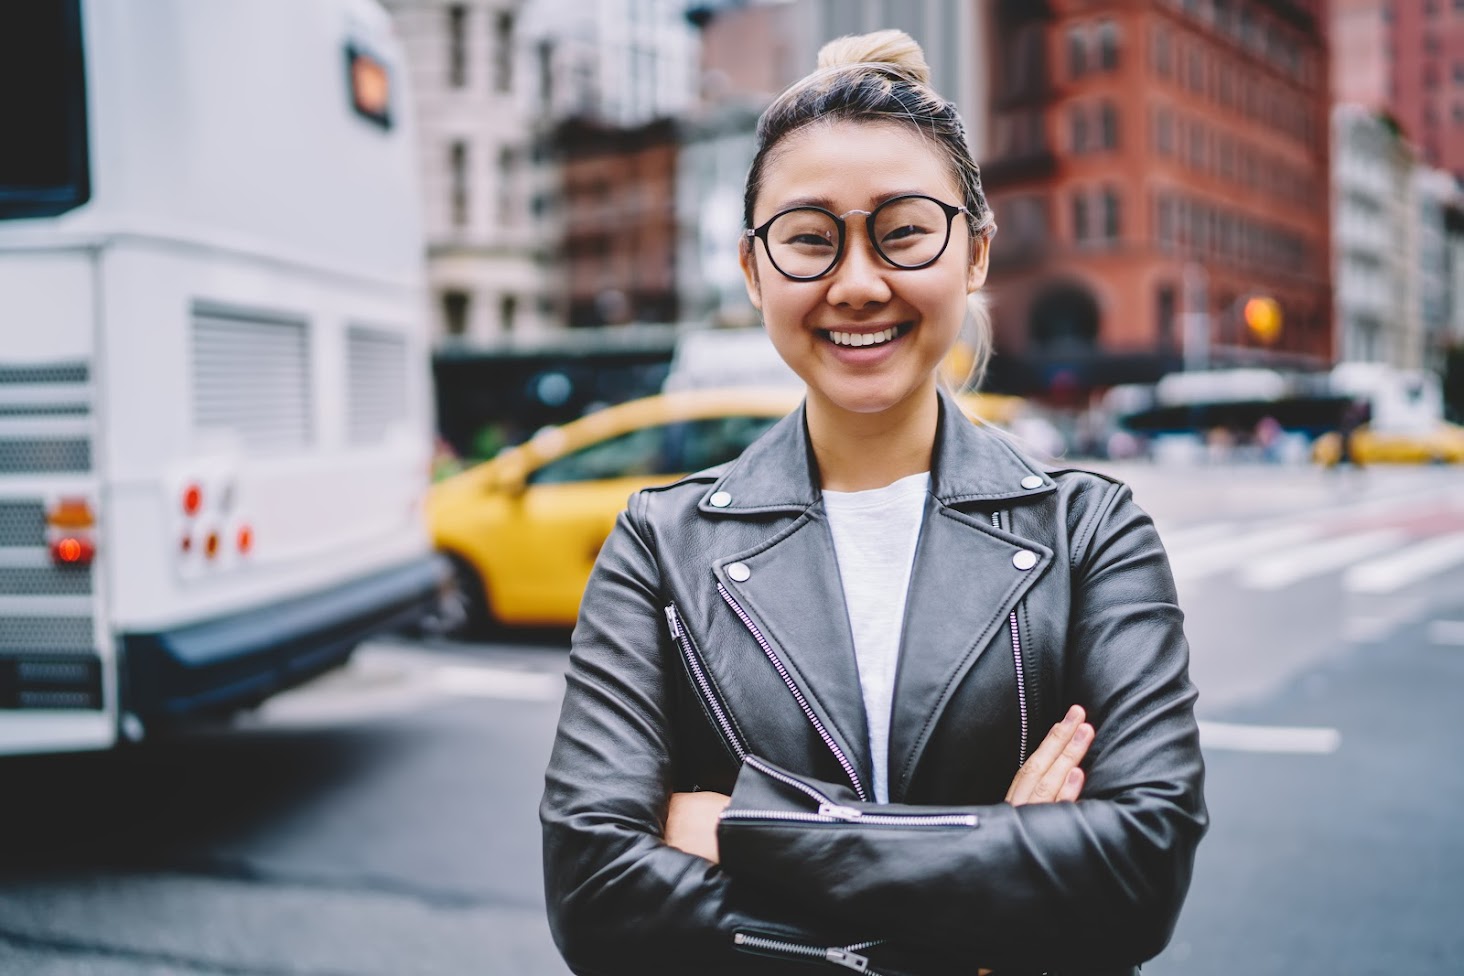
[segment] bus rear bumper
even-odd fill
[[[149,725],[214,715],[254,704],[343,663],[361,641],[419,622],[434,604],[448,568],[437,555],[428,555],[401,566],[303,597],[167,631],[123,634],[123,709]]]

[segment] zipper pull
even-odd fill
[[[664,611],[670,631],[670,635],[673,640],[680,640],[682,633],[679,618],[676,612],[674,605],[668,605]]]
[[[831,948],[826,951],[826,959],[832,963],[862,973],[867,971],[869,964],[868,958],[846,949],[838,948]]]
[[[826,816],[845,821],[852,821],[860,819],[863,815],[861,810],[848,806],[826,802],[819,805],[818,812],[819,816]]]

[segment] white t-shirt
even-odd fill
[[[902,478],[883,488],[852,492],[823,491],[824,499],[849,616],[866,713],[874,775],[874,800],[888,803],[888,742],[893,693],[907,593],[929,485],[929,472]]]

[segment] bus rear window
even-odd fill
[[[25,0],[19,3],[0,3],[0,135],[6,147],[0,153],[0,219],[53,216],[84,204],[90,195],[80,0]]]

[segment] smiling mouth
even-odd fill
[[[874,333],[861,333],[832,330],[818,330],[823,337],[837,345],[849,347],[865,347],[883,345],[908,333],[914,324],[906,322]]]

